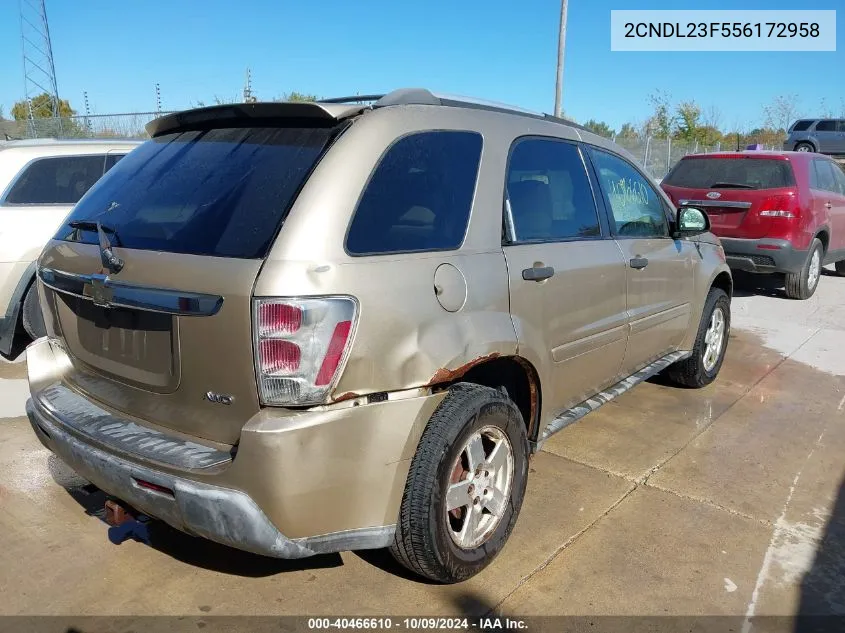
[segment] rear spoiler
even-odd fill
[[[254,123],[287,120],[311,121],[315,123],[331,124],[359,113],[366,107],[363,105],[352,105],[304,102],[264,102],[260,103],[225,104],[189,110],[166,115],[153,120],[145,126],[147,133],[152,137],[183,130],[219,127],[227,123],[250,121]]]

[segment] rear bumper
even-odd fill
[[[174,476],[127,461],[107,452],[95,448],[65,431],[49,414],[31,399],[26,402],[26,410],[34,431],[41,442],[79,475],[109,494],[119,498],[144,514],[161,520],[182,531],[255,553],[282,558],[300,558],[317,554],[305,542],[288,539],[277,529],[249,496],[239,491],[202,484]],[[173,496],[138,486],[137,480],[148,481],[172,490]]]
[[[728,265],[735,270],[741,270],[754,273],[787,273],[800,271],[807,258],[807,251],[794,249],[792,245],[788,240],[763,238],[759,239],[748,239],[726,238],[720,238],[724,249]]]
[[[212,446],[204,453],[196,442],[145,425],[87,399],[60,380],[70,367],[70,360],[55,340],[44,338],[29,346],[27,354],[31,395],[26,410],[37,438],[80,476],[144,514],[162,520],[176,529],[247,551],[279,558],[299,558],[321,553],[385,547],[392,542],[408,470],[422,429],[444,395],[409,395],[373,404],[347,402],[308,411],[263,410],[244,424],[235,456]],[[138,480],[169,489],[172,495],[139,485]]]

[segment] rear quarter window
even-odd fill
[[[408,252],[454,250],[460,246],[466,232],[475,189],[482,148],[482,137],[479,133],[464,131],[427,131],[408,135],[394,142],[380,160],[363,192],[350,224],[346,240],[346,249],[349,254],[357,256]]]
[[[105,155],[98,155],[49,157],[36,159],[27,165],[14,181],[3,202],[9,205],[43,205],[58,204],[71,205],[77,203],[81,198],[97,181],[103,174]]]
[[[787,160],[756,158],[710,158],[703,157],[682,159],[664,180],[663,184],[682,188],[701,189],[735,188],[742,189],[770,189],[794,186],[795,180],[791,165]]]

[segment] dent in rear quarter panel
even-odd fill
[[[389,392],[434,384],[455,375],[449,372],[484,357],[516,354],[516,337],[509,310],[506,268],[503,255],[499,252],[464,255],[441,253],[368,258],[341,264],[279,261],[267,262],[256,287],[256,296],[301,296],[343,294],[357,297],[359,313],[350,349],[339,380],[332,393],[333,400],[385,391]],[[449,312],[442,307],[435,292],[435,271],[443,263],[455,266],[466,280],[466,301],[457,312]]]
[[[359,301],[360,314],[347,360],[332,395],[333,399],[383,391],[393,391],[431,384],[451,371],[491,354],[508,355],[516,353],[516,338],[510,317],[506,265],[501,246],[503,192],[507,150],[513,137],[503,127],[501,115],[459,108],[410,106],[396,109],[387,108],[369,113],[344,133],[317,166],[297,198],[256,283],[255,296],[353,295]],[[352,257],[345,250],[346,231],[359,199],[383,153],[396,139],[415,132],[452,129],[479,132],[483,138],[482,154],[468,228],[461,249],[452,251]],[[461,308],[451,313],[441,306],[435,293],[435,272],[442,263],[456,267],[466,281],[466,300]],[[530,131],[521,125],[515,134]]]

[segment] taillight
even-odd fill
[[[767,217],[775,217],[792,218],[797,217],[797,203],[795,199],[792,195],[774,195],[766,198],[762,201],[758,210],[760,216]]]
[[[305,405],[322,403],[335,380],[348,348],[356,315],[356,302],[350,297],[329,297],[327,298],[301,299],[263,298],[254,300],[253,322],[256,371],[261,402],[266,405]]]

